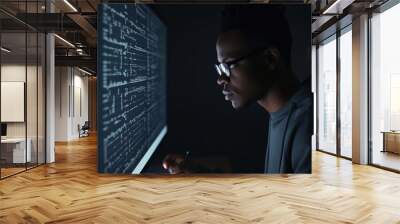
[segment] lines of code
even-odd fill
[[[98,19],[98,76],[97,81],[98,91],[98,171],[106,173],[131,173],[138,164],[166,124],[166,27],[147,6],[139,4],[103,4],[99,6]]]

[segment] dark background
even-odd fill
[[[264,169],[264,163],[267,140],[268,113],[256,104],[239,111],[234,110],[229,102],[224,100],[221,87],[217,85],[217,74],[213,65],[217,62],[215,46],[219,28],[219,13],[223,6],[219,5],[152,5],[153,9],[167,27],[167,117],[168,133],[143,171],[143,173],[163,173],[161,162],[165,155],[172,152],[180,152],[191,151],[191,156],[225,156],[229,158],[234,173],[262,173]],[[301,81],[311,76],[311,12],[309,6],[301,5],[286,6],[286,13],[292,32],[292,69]]]

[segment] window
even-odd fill
[[[370,129],[372,144],[372,163],[378,165],[393,169],[400,170],[400,131],[400,93],[400,65],[399,61],[400,43],[400,31],[397,26],[400,20],[400,4],[398,4],[381,13],[374,14],[371,20],[371,104],[370,108],[371,130]]]
[[[316,150],[317,149],[316,144],[316,133],[317,121],[316,117],[317,113],[316,107],[317,109],[317,104],[316,99],[317,99],[316,95],[317,91],[316,89],[317,81],[317,73],[316,50],[316,46],[314,45],[312,45],[312,61],[311,59],[312,67],[312,82],[313,102],[313,115],[314,113],[313,122],[313,129],[314,131],[312,137],[312,150]]]
[[[318,61],[318,149],[321,150],[332,153],[336,153],[337,144],[336,139],[336,91],[336,79],[337,75],[336,70],[336,36],[331,36],[326,42],[319,45],[317,63]]]
[[[0,178],[4,178],[37,166],[46,162],[45,161],[45,63],[46,54],[45,49],[46,40],[45,34],[21,23],[15,22],[13,17],[0,11],[0,16],[4,22],[0,24],[0,91],[1,89],[0,105],[2,133],[2,138],[0,146]],[[24,16],[24,13],[39,13],[43,11],[41,7],[46,2],[37,0],[33,2],[19,2],[20,16]],[[14,3],[1,1],[0,6],[15,5]],[[10,21],[6,23],[4,21]]]
[[[340,39],[340,85],[340,154],[345,157],[352,158],[352,38],[351,25],[343,30]]]

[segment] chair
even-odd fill
[[[90,136],[89,135],[89,130],[90,128],[89,121],[85,121],[85,122],[81,127],[78,123],[78,126],[79,138],[84,137]]]

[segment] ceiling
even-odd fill
[[[82,62],[92,70],[96,70],[96,51],[97,7],[101,2],[116,3],[116,2],[131,3],[139,2],[134,0],[47,0],[48,3],[46,7],[45,0],[1,0],[0,5],[0,26],[3,33],[2,38],[2,45],[12,49],[14,55],[25,55],[25,42],[24,33],[27,28],[31,31],[48,32],[54,32],[62,38],[55,38],[57,62],[60,64],[77,63]],[[300,4],[311,4],[313,18],[312,23],[313,39],[321,35],[340,19],[349,14],[356,14],[370,8],[378,6],[387,0],[273,0],[234,0],[230,2],[239,3]],[[185,3],[194,4],[219,4],[226,3],[226,0],[191,0],[190,3],[186,0],[142,0],[141,3],[154,3],[161,4],[172,3],[181,4]],[[28,54],[34,53],[36,46],[28,40]],[[62,40],[63,39],[74,45],[74,47]]]

